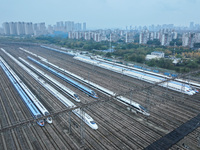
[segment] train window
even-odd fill
[[[40,119],[39,124],[44,125],[44,121],[42,119],[41,121]]]
[[[74,94],[74,97],[78,99],[79,99],[79,98],[77,94]]]
[[[37,118],[41,118],[43,116],[41,115],[40,114],[35,117]]]
[[[89,115],[85,114],[85,117],[88,119],[92,119]]]
[[[143,111],[147,111],[146,110],[143,106],[139,105],[139,106]]]
[[[139,111],[139,108],[133,105],[129,105],[131,106],[135,109],[138,109]]]
[[[90,121],[91,124],[97,124],[93,121]]]
[[[45,116],[50,115],[48,112],[45,112]]]

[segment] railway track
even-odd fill
[[[41,91],[35,95],[41,95],[46,98],[41,101],[46,104],[45,107],[46,107],[46,105],[49,107],[51,106],[50,111],[51,110],[53,110],[54,112],[55,109],[53,109],[52,106],[55,107],[59,106],[60,107],[56,109],[57,110],[60,110],[66,108],[57,100],[55,100],[55,97],[53,95],[49,94],[49,92],[44,89],[44,91],[42,87],[38,89]],[[23,78],[29,82],[30,82],[29,85],[33,87],[30,88],[34,89],[38,90],[37,86],[38,87],[40,86],[40,84],[36,82],[32,79],[30,81],[30,77],[27,77],[23,76]],[[51,98],[53,102],[49,103],[51,102],[48,102]],[[18,71],[20,72],[24,71],[22,70],[23,71]],[[51,138],[50,135],[49,138]],[[65,140],[67,140],[66,138]]]
[[[199,95],[195,95],[195,97],[190,97],[183,95],[183,101],[181,95],[169,90],[165,90],[161,88],[153,88],[153,92],[155,92],[157,96],[149,94],[150,96],[151,116],[147,118],[142,122],[139,115],[135,115],[125,110],[127,107],[121,108],[122,104],[115,102],[106,104],[106,107],[102,104],[98,105],[99,107],[95,106],[88,109],[94,119],[97,120],[97,124],[100,126],[100,130],[96,132],[91,131],[86,126],[85,135],[85,145],[90,149],[95,149],[95,147],[103,149],[112,148],[121,149],[125,148],[142,149],[155,140],[164,135],[166,131],[169,131],[175,128],[193,116],[198,112],[198,101]],[[54,53],[53,51],[50,56],[47,50],[45,53],[46,57],[54,63],[76,74],[76,73],[87,79],[88,78],[92,81],[100,84],[116,91],[123,92],[130,88],[142,87],[144,83],[140,81],[131,79],[124,76],[120,76],[116,73],[112,73],[99,68],[91,69],[91,65],[82,64],[68,57]],[[50,96],[47,91],[43,90],[42,87],[38,88],[39,84],[33,82],[28,75],[24,74],[24,79],[40,97],[40,98],[47,106],[51,107],[51,111],[59,109],[60,103]],[[148,106],[146,99],[148,95],[148,92],[142,92],[134,95],[134,101],[138,102],[143,105]],[[57,130],[52,127],[49,129],[57,135],[58,139],[63,138],[57,134],[61,133],[64,139],[71,136],[62,133],[63,125],[58,125]],[[33,144],[31,144],[33,149],[37,147],[44,149],[51,148],[49,147],[55,148],[55,144],[51,144],[54,142],[46,142],[46,144],[50,143],[51,146],[47,147],[42,146],[43,143],[39,142],[39,137],[36,141],[31,140],[39,145],[33,148]],[[12,54],[26,58],[26,55],[21,53],[15,46],[8,51]],[[92,100],[80,92],[78,93],[85,102],[88,102]],[[77,139],[79,136],[79,128],[72,128],[72,131]],[[120,143],[124,142],[125,146],[119,146],[113,142],[118,140],[112,138],[116,135]],[[39,52],[40,48],[33,50],[43,57],[44,52]],[[31,133],[35,136],[39,133],[34,129],[31,128]],[[46,135],[46,140],[52,138],[43,132],[47,132],[44,130],[41,135]],[[172,149],[184,147],[181,145],[175,145]],[[70,142],[76,143],[77,140],[72,138]],[[16,66],[16,70],[20,73],[22,70]],[[80,146],[75,145],[71,144],[74,149]],[[118,121],[124,117],[124,124],[120,121]],[[170,95],[170,100],[167,99],[167,94]],[[61,118],[61,120],[67,119],[67,116]],[[78,124],[78,120],[76,117],[74,121]],[[189,113],[183,117],[185,111]],[[141,141],[147,144],[143,145],[142,146]],[[0,137],[4,137],[3,132]],[[60,141],[62,146],[66,146]],[[117,85],[121,87],[123,88],[117,88]],[[24,129],[28,130],[30,132],[28,127]],[[29,46],[30,51],[33,49]],[[96,79],[92,76],[96,75]],[[155,128],[151,126],[155,124]],[[25,142],[29,140],[21,140]],[[31,82],[35,84],[30,85]],[[25,136],[29,137],[27,133]],[[42,92],[38,92],[39,89]],[[68,124],[66,122],[62,124]],[[125,126],[129,126],[126,129]],[[110,131],[109,133],[105,131]],[[121,133],[120,135],[117,131]],[[22,132],[19,132],[20,135]],[[15,47],[15,51],[13,51]],[[135,144],[131,143],[135,142]]]

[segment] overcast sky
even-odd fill
[[[86,22],[88,28],[124,28],[131,25],[134,26],[140,26],[155,24],[173,24],[183,26],[189,26],[189,23],[192,21],[197,24],[200,24],[200,0],[0,0],[0,26],[3,22],[18,21],[31,22],[35,23],[44,22],[48,25],[50,24],[52,25],[59,21],[63,21]]]

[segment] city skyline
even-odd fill
[[[77,22],[87,22],[87,29],[95,29],[102,28],[100,29],[111,28],[124,28],[127,26],[145,26],[161,24],[173,24],[176,26],[188,26],[191,21],[197,24],[200,24],[200,11],[197,6],[200,6],[200,1],[194,0],[168,0],[170,1],[153,0],[149,1],[145,0],[138,1],[134,0],[127,0],[123,1],[115,0],[86,0],[83,2],[79,0],[71,1],[70,2],[66,0],[50,1],[45,0],[41,1],[27,1],[23,0],[17,1],[10,0],[1,2],[0,8],[1,24],[4,22],[16,22],[20,21],[29,22],[44,22],[48,25],[52,25],[59,21],[71,20]]]

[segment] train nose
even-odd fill
[[[150,116],[150,113],[146,112],[145,116],[146,114],[146,116]]]
[[[93,129],[96,130],[98,129],[98,125],[96,123],[94,126],[93,124]]]
[[[37,122],[39,126],[43,126],[42,127],[45,125],[44,120],[41,120]]]
[[[80,99],[76,99],[77,102],[80,102]]]
[[[53,118],[49,117],[45,120],[50,124],[52,123],[52,119]]]

